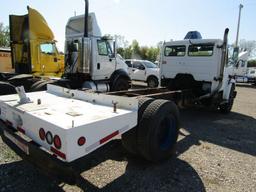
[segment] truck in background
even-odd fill
[[[64,55],[60,54],[56,46],[56,42],[54,38],[54,34],[48,25],[46,21],[40,13],[34,9],[27,7],[28,11],[28,14],[20,16],[16,15],[10,15],[9,18],[10,33],[12,62],[16,73],[19,74],[32,74],[38,76],[60,77],[64,71]]]
[[[236,97],[235,85],[234,66],[228,62],[227,39],[228,29],[225,30],[224,40],[216,39],[190,39],[179,41],[164,42],[161,52],[161,57],[162,59],[160,68],[161,74],[161,86],[165,86],[172,90],[183,89],[193,89],[193,95],[199,103],[219,109],[224,112],[228,112],[231,110],[235,95]]]
[[[94,13],[89,13],[89,5],[87,0],[86,2],[85,14],[83,15],[71,17],[66,24],[65,57],[65,68],[62,79],[52,82],[51,80],[47,81],[47,80],[33,86],[33,91],[38,91],[46,89],[47,84],[52,83],[74,89],[91,89],[102,92],[122,90],[127,90],[130,86],[131,81],[128,72],[128,68],[123,59],[117,56],[115,40],[108,36],[103,36],[99,27]]]
[[[19,16],[17,15],[9,15],[10,29],[11,49],[3,55],[8,55],[8,61],[5,60],[5,63],[0,63],[1,70],[0,71],[0,95],[15,93],[15,87],[23,85],[26,91],[31,91],[31,87],[36,83],[41,82],[43,78],[49,79],[52,78],[60,78],[64,71],[64,55],[59,53],[56,46],[53,33],[45,20],[41,14],[35,10],[27,6],[28,14]]]
[[[251,83],[255,85],[256,85],[256,67],[249,67],[247,70],[246,76],[248,80],[248,81],[246,82]]]
[[[249,53],[247,51],[243,51],[241,52],[240,52],[238,56],[238,60],[236,64],[235,63],[236,67],[234,68],[234,72],[235,78],[237,83],[247,83],[248,81],[247,74],[246,76],[247,72],[247,68]]]

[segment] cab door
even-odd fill
[[[105,40],[100,39],[96,40],[96,54],[97,52],[96,62],[94,63],[93,72],[93,80],[98,80],[109,79],[112,74],[115,70],[116,66],[116,60],[112,51],[112,49],[108,41],[106,40]]]
[[[136,80],[145,81],[146,77],[146,69],[145,67],[141,62],[137,61],[133,61],[132,64],[131,79]]]
[[[60,68],[60,63],[59,65],[60,60],[58,57],[58,53],[56,48],[55,45],[56,44],[48,43],[42,43],[44,44],[40,44],[40,51],[39,49],[40,55],[40,64],[41,72],[42,74],[47,73],[55,73],[59,72]]]

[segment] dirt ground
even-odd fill
[[[227,115],[205,109],[191,109],[181,110],[182,123],[182,127],[177,148],[177,152],[176,156],[167,161],[157,164],[150,164],[140,159],[130,156],[122,147],[120,140],[116,140],[79,161],[77,165],[77,169],[82,172],[77,185],[69,185],[55,178],[49,178],[25,161],[21,159],[13,152],[0,140],[0,191],[35,191],[39,192],[48,191],[146,191],[213,191],[230,191],[234,192],[247,191],[254,192],[256,189],[256,88],[249,86],[239,86],[237,89],[238,93],[231,113]]]

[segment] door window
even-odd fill
[[[44,43],[46,44],[41,44],[40,47],[42,53],[49,54],[53,54],[54,52],[54,48],[53,44],[49,43]]]
[[[139,69],[140,70],[144,70],[145,69],[144,65],[143,65],[139,62],[133,62],[133,68]]]
[[[108,41],[103,40],[99,40],[97,41],[98,51],[99,55],[103,55],[105,56],[110,55],[112,54],[112,50],[110,45]]]

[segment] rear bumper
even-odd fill
[[[41,149],[40,146],[33,142],[34,141],[29,142],[24,139],[18,135],[16,134],[16,130],[6,125],[1,121],[0,122],[0,129],[3,142],[8,145],[11,149],[23,159],[28,161],[36,167],[40,169],[44,173],[48,176],[51,176],[56,177],[67,182],[68,183],[75,183],[77,174],[72,168],[70,163],[67,163],[62,161],[58,159],[53,155]],[[12,141],[8,138],[11,137],[16,139],[17,141],[22,143],[27,146],[28,151],[28,155],[19,147]],[[10,136],[6,136],[7,134],[10,135]]]

